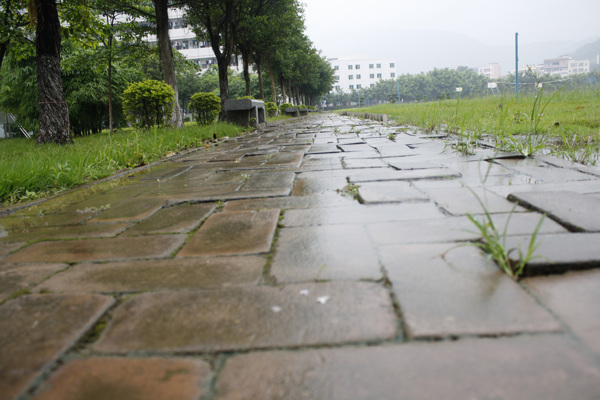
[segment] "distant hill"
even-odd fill
[[[580,60],[590,60],[593,66],[598,67],[598,57],[600,53],[600,39],[595,41],[584,45],[580,47],[573,52],[569,54],[573,59]]]

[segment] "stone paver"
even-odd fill
[[[562,191],[558,192],[535,192],[511,193],[509,199],[518,202],[524,206],[546,214],[550,217],[569,229],[575,231],[600,232],[600,212],[590,212],[590,210],[600,210],[600,199],[574,192],[568,191]]]
[[[534,254],[535,256],[527,265],[524,271],[524,275],[538,275],[552,273],[560,273],[572,270],[577,270],[595,268],[600,267],[600,233],[565,233],[561,234],[541,234],[537,236],[536,241],[539,245]],[[507,249],[516,249],[520,248],[525,251],[530,242],[530,236],[516,236],[507,238],[506,245]],[[518,261],[518,252],[510,252],[510,257],[513,262]]]
[[[275,287],[225,289],[218,291],[169,292],[141,294],[126,301],[119,308],[100,339],[94,346],[95,351],[117,353],[136,351],[175,352],[232,350],[290,346],[295,347],[319,344],[328,344],[389,339],[396,336],[397,324],[389,293],[381,286],[371,283],[331,283],[319,284],[312,283]]]
[[[379,253],[402,309],[406,329],[410,337],[421,338],[435,338],[465,335],[502,335],[529,332],[557,331],[561,328],[559,323],[515,282],[493,265],[474,247],[465,247],[457,248],[447,244],[430,244],[426,245],[405,245],[387,246],[380,249]]]
[[[11,399],[24,392],[34,379],[47,370],[58,357],[83,335],[100,316],[114,301],[109,297],[94,295],[76,294],[78,295],[32,295],[24,296],[0,306],[0,373],[1,399]]]
[[[280,210],[272,209],[257,211],[239,211],[225,212],[213,215],[206,221],[200,229],[178,254],[179,257],[188,257],[202,255],[235,254],[254,254],[265,253],[270,250],[277,223],[279,218]]]
[[[168,259],[160,260],[131,261],[114,263],[88,264],[80,264],[62,273],[56,275],[36,287],[34,291],[69,292],[96,292],[100,293],[123,292],[128,293],[154,290],[179,289],[216,288],[255,283],[260,277],[266,261],[263,257],[247,256],[245,257],[199,257],[190,259],[172,260]]]
[[[452,151],[445,132],[426,133],[412,127],[403,127],[334,114],[311,114],[306,117],[285,120],[237,138],[216,141],[122,176],[73,190],[31,206],[23,204],[16,209],[0,209],[0,400],[63,399],[334,399],[600,399],[600,275],[599,224],[600,169],[545,155],[528,157],[484,147],[467,156]],[[486,210],[509,250],[528,243],[543,213],[548,213],[537,234],[536,256],[528,261],[523,279],[509,278],[476,246],[483,238],[469,215],[486,225]],[[519,253],[513,249],[509,255],[515,263]],[[475,195],[487,203],[484,211]]]
[[[544,336],[489,339],[467,339],[454,342],[415,343],[389,346],[339,349],[321,349],[296,352],[280,351],[255,353],[233,357],[227,361],[218,381],[217,400],[237,400],[256,398],[267,400],[301,399],[362,400],[400,398],[425,400],[446,399],[550,399],[561,400],[566,398],[595,399],[600,391],[600,371],[598,364],[588,358],[581,349],[563,337]]]
[[[50,400],[54,399],[71,400],[96,399],[100,400],[127,399],[150,399],[165,400],[170,399],[193,400],[205,395],[208,391],[208,385],[212,375],[209,365],[205,362],[185,359],[165,358],[146,358],[130,359],[108,358],[99,357],[82,360],[76,360],[59,369],[55,375],[43,386],[41,391],[35,396],[33,400]]]
[[[600,315],[598,311],[600,304],[600,270],[596,269],[592,271],[573,272],[563,275],[547,276],[524,279],[525,284],[531,289],[533,293],[563,321],[573,333],[583,340],[595,353],[600,354]],[[589,318],[594,315],[599,318]]]
[[[197,227],[214,209],[214,205],[210,203],[206,204],[182,204],[162,209],[150,217],[137,224],[126,232],[126,235],[154,234],[173,233],[186,233],[191,231]]]
[[[51,275],[63,269],[67,268],[67,264],[42,264],[20,265],[8,265],[0,266],[0,301],[4,300],[10,296],[21,291],[30,289]]]
[[[18,263],[45,262],[66,262],[102,260],[113,260],[152,257],[163,257],[169,255],[181,245],[186,237],[182,235],[164,235],[162,236],[154,236],[107,239],[98,239],[43,242],[34,244],[10,255],[4,261]]]
[[[288,228],[284,228],[280,230],[271,269],[272,274],[278,282],[292,282],[331,279],[338,280],[381,279],[382,275],[377,257],[364,227],[360,225],[327,225],[319,226]]]

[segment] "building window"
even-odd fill
[[[353,75],[349,75],[349,80],[355,79],[354,78],[354,76]]]
[[[342,88],[338,85],[336,86],[335,87],[336,90],[340,90]]]
[[[374,68],[374,64],[369,64],[369,68],[372,69]]]
[[[375,74],[371,74],[368,76],[372,79],[376,78],[375,77]]]
[[[359,84],[358,84],[357,87],[357,89],[359,89],[363,86]]]
[[[355,65],[355,69],[358,69],[356,70],[360,69],[360,65],[356,64],[358,65]]]
[[[395,78],[396,73],[395,75],[395,73],[392,73],[390,74],[391,78]]]
[[[338,81],[340,80],[339,76],[334,76],[334,78],[337,82]]]
[[[377,68],[380,69],[381,68],[381,64],[377,64]]]
[[[357,74],[356,77],[356,79],[361,79],[361,75],[359,74]]]
[[[370,87],[374,87],[376,85],[374,84],[370,84]]]
[[[348,69],[351,70],[353,69],[353,65],[348,65]]]
[[[349,85],[349,89],[353,90],[354,89],[354,85]]]
[[[380,73],[378,73],[377,76],[378,79],[382,78],[382,74]]]
[[[390,63],[390,68],[395,68],[395,63]]]
[[[339,66],[337,65],[335,65],[334,68],[334,70],[339,70]]]

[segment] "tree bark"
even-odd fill
[[[259,56],[255,55],[254,58],[257,67],[257,71],[259,82],[259,95],[260,99],[264,101],[265,99],[264,91],[264,87],[262,73],[262,69],[261,60]]]
[[[270,59],[268,59],[268,64],[269,76],[271,81],[271,85],[273,102],[277,105],[277,93],[274,75]]]
[[[179,101],[175,66],[173,56],[173,52],[169,35],[168,20],[168,0],[154,0],[156,19],[156,27],[159,51],[160,64],[164,81],[172,87],[175,93],[175,102],[170,122],[171,127],[179,128],[183,128],[183,120]]]
[[[37,14],[36,47],[38,93],[39,131],[37,137],[37,143],[47,143],[51,142],[63,144],[68,143],[73,143],[69,122],[68,108],[64,97],[60,66],[60,54],[61,46],[60,23],[55,0],[36,0]]]

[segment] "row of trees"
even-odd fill
[[[503,94],[510,95],[515,92],[515,74],[510,74],[505,78],[495,81],[498,88],[491,90],[488,86],[489,80],[467,67],[460,67],[456,69],[437,69],[424,73],[413,75],[406,74],[400,76],[396,79],[382,80],[370,87],[354,90],[349,93],[340,91],[333,92],[323,97],[328,105],[344,107],[353,103],[364,105],[383,103],[426,101],[449,99],[460,97],[472,97]],[[530,72],[519,73],[519,91],[523,93],[535,91],[541,82],[545,90],[557,90],[563,88],[567,90],[600,85],[600,71],[594,71],[587,74],[574,75],[565,78],[549,75],[536,75]],[[462,88],[461,93],[457,92],[456,87]]]
[[[176,128],[184,125],[180,105],[178,80],[183,80],[186,88],[196,85],[198,68],[185,60],[171,48],[168,26],[168,7],[185,8],[187,21],[200,39],[209,41],[217,59],[219,93],[222,103],[230,97],[229,82],[231,75],[229,67],[234,57],[241,56],[244,64],[245,95],[253,95],[251,65],[257,72],[258,97],[263,98],[268,94],[273,100],[282,99],[313,104],[319,96],[329,91],[333,82],[333,70],[304,34],[303,11],[297,0],[137,0],[0,0],[0,107],[17,115],[21,124],[38,129],[38,142],[71,143],[71,130],[79,133],[96,132],[106,126],[112,128],[123,121],[121,98],[127,84],[146,79],[159,79],[169,84],[175,92],[175,105],[169,123]],[[143,39],[150,33],[157,34],[158,46],[149,46]],[[190,89],[183,97],[184,104],[196,90]],[[264,89],[265,76],[270,80],[269,90]],[[147,20],[150,24],[138,24],[140,19]],[[31,27],[37,22],[35,33]]]

